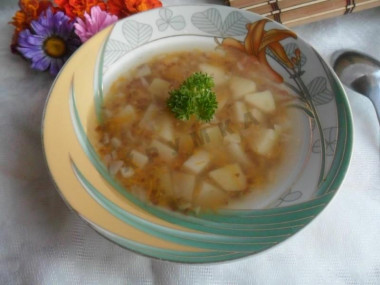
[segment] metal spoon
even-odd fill
[[[377,60],[369,56],[356,51],[346,50],[334,53],[332,57],[333,67],[338,76],[343,83],[355,91],[369,98],[372,102],[376,111],[379,122],[380,124],[380,62]]]

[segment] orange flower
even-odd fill
[[[119,19],[130,15],[131,14],[128,10],[124,1],[125,0],[108,0],[107,5],[108,3],[108,10],[111,14],[116,15]]]
[[[264,26],[268,20],[265,19],[252,23],[246,25],[248,32],[244,41],[244,43],[232,38],[227,38],[223,40],[222,45],[236,48],[247,53],[248,54],[253,56],[259,60],[259,62],[266,66],[269,71],[273,75],[273,79],[279,82],[283,82],[283,79],[269,64],[266,58],[266,49],[269,48],[281,62],[289,68],[293,68],[294,66],[293,62],[288,57],[283,47],[280,43],[281,40],[290,37],[297,38],[296,34],[290,31],[286,30],[273,29],[268,31],[264,31]]]
[[[36,19],[37,19],[41,12],[46,10],[47,8],[52,6],[51,2],[46,0],[38,1],[40,0],[20,0],[19,2],[20,10],[16,12],[12,19],[10,23],[16,27],[16,31],[20,31],[24,29],[29,27],[30,22]]]
[[[136,13],[159,7],[163,6],[162,5],[162,3],[160,1],[156,0],[133,0],[129,1],[125,1],[126,3],[127,9],[132,13]]]
[[[108,0],[108,4],[109,10],[110,13],[116,15],[120,18],[123,18],[132,14],[133,14],[151,9],[159,7],[162,7],[162,3],[160,1],[156,0]]]
[[[79,17],[83,19],[84,18],[84,14],[86,11],[89,15],[92,7],[97,6],[98,6],[103,10],[105,11],[107,7],[103,0],[54,0],[55,3],[63,10],[64,10],[65,14],[72,19]]]
[[[12,52],[15,52],[15,48],[17,45],[18,36],[19,32],[25,29],[30,27],[30,23],[34,20],[38,18],[40,14],[48,8],[52,7],[52,3],[47,0],[20,0],[19,3],[20,10],[15,13],[10,23],[15,27],[15,31],[12,38],[11,47]]]

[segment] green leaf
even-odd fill
[[[211,120],[217,108],[216,94],[211,90],[214,86],[213,78],[205,73],[200,72],[196,72],[184,81],[178,89],[169,92],[170,96],[167,101],[167,105],[174,115],[177,118],[181,120],[189,120],[192,115],[196,116],[198,120],[207,122]]]

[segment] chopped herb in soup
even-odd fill
[[[291,111],[287,106],[293,96],[282,86],[270,80],[261,66],[246,54],[231,49],[181,51],[157,55],[147,62],[136,67],[115,81],[105,99],[103,112],[104,122],[96,127],[96,132],[98,137],[97,150],[112,175],[127,189],[139,197],[156,205],[182,211],[204,209],[217,209],[244,198],[247,194],[265,189],[278,178],[278,168],[283,162],[293,136]],[[215,113],[209,122],[197,120],[196,116],[190,116],[188,120],[178,120],[167,106],[170,91],[177,89],[188,78],[197,72],[201,72],[212,77],[214,84],[213,91],[216,95],[217,105]]]

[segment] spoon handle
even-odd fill
[[[380,125],[380,75],[378,72],[377,76],[373,76],[372,80],[373,82],[371,83],[373,83],[371,92],[369,92],[368,97],[372,102],[374,106],[377,116]]]
[[[377,117],[380,125],[380,89],[377,96],[370,96],[369,98],[372,102],[374,106],[377,116]]]
[[[377,117],[380,125],[380,71],[372,74],[362,76],[353,81],[350,86],[356,91],[368,97],[371,101],[376,111]]]

